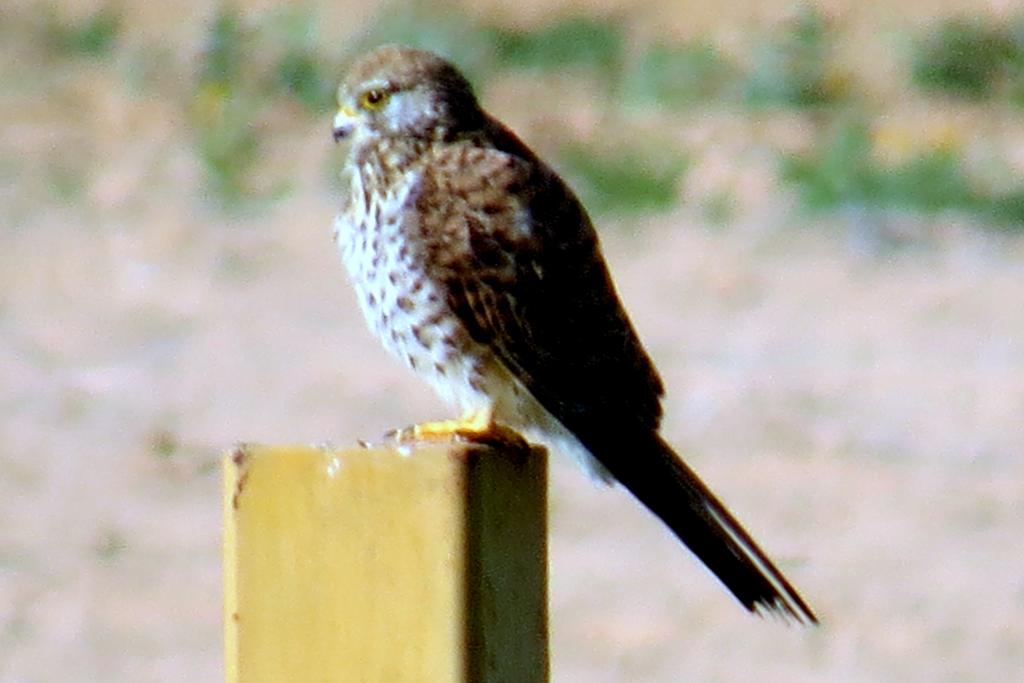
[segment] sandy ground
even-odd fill
[[[952,217],[910,221],[927,236],[899,249],[871,253],[857,247],[852,218],[798,219],[756,152],[726,159],[746,202],[729,227],[710,226],[687,207],[663,216],[600,222],[604,245],[621,293],[669,388],[664,431],[777,559],[821,616],[822,627],[806,631],[748,617],[660,526],[621,492],[595,487],[566,462],[552,461],[551,595],[554,681],[1009,681],[1024,671],[1024,558],[1021,551],[1024,463],[1024,240],[987,233]],[[297,189],[283,201],[232,218],[206,203],[179,109],[163,99],[128,94],[99,67],[75,66],[35,84],[22,72],[15,96],[0,100],[0,217],[0,683],[59,681],[213,681],[221,678],[219,453],[236,441],[345,443],[445,412],[423,385],[389,360],[364,329],[328,237],[336,199],[325,169],[338,153],[329,143],[326,124],[283,111],[270,120],[265,153]],[[58,202],[42,184],[48,161],[83,162],[92,171],[80,197]],[[525,106],[504,116],[538,138],[536,116]],[[729,122],[710,123],[708,140],[733,139]],[[499,113],[515,97],[498,89],[485,95]]]

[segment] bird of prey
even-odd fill
[[[568,185],[509,129],[482,110],[468,81],[451,63],[430,52],[392,45],[377,48],[355,61],[340,87],[332,137],[351,144],[343,173],[343,205],[334,225],[334,237],[368,325],[387,348],[464,414],[460,420],[416,425],[415,436],[484,434],[496,426],[510,428],[576,458],[593,476],[624,486],[677,535],[749,611],[772,613],[800,622],[816,622],[815,614],[737,520],[659,435],[663,386],[616,293],[589,216]]]

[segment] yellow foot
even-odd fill
[[[400,442],[448,440],[455,438],[462,438],[468,440],[475,440],[485,438],[494,428],[490,411],[485,409],[468,413],[456,420],[421,423],[402,429],[395,430],[388,434]]]

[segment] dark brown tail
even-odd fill
[[[816,616],[786,578],[774,565],[749,534],[701,480],[657,434],[653,434],[648,446],[639,448],[634,440],[617,453],[595,454],[617,480],[670,528],[675,534],[721,581],[748,610],[759,614],[762,610],[802,623],[817,623]]]

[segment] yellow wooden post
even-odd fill
[[[546,457],[542,449],[532,449],[521,441],[503,440],[488,444],[437,443],[397,447],[332,450],[310,447],[242,446],[224,458],[224,554],[226,675],[228,683],[335,682],[540,682],[548,679],[546,576]]]

